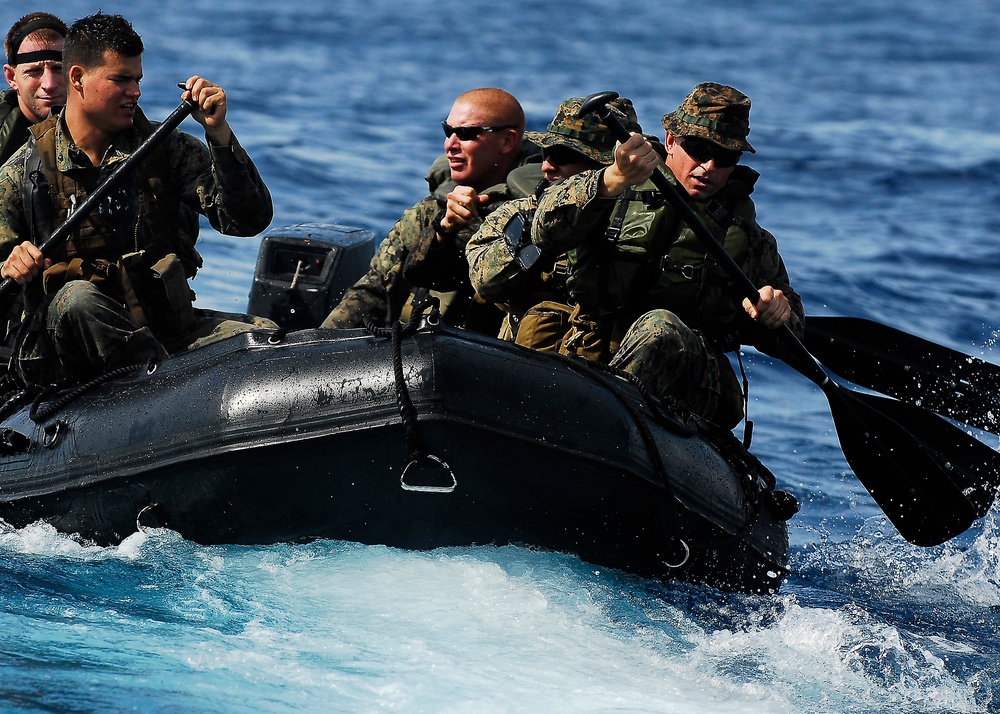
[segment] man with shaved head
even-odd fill
[[[455,100],[443,124],[445,154],[426,175],[431,194],[405,211],[380,245],[367,273],[351,287],[321,325],[326,329],[363,326],[366,317],[374,325],[386,327],[404,314],[404,308],[416,290],[433,290],[440,299],[442,317],[451,324],[473,327],[467,318],[474,297],[464,253],[466,244],[487,214],[502,202],[515,197],[506,179],[512,169],[532,159],[534,149],[524,147],[525,114],[516,98],[500,88],[479,88],[464,93]],[[491,306],[485,306],[494,316],[493,324],[482,326],[483,331],[495,331],[503,314]]]

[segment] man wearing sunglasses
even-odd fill
[[[570,252],[572,271],[567,281],[574,313],[557,349],[607,363],[636,375],[653,394],[679,402],[698,415],[727,428],[735,427],[745,415],[746,397],[725,354],[749,343],[771,354],[780,347],[773,331],[786,323],[800,335],[804,318],[801,300],[792,288],[774,237],[757,223],[755,205],[750,197],[759,173],[739,163],[744,152],[756,153],[748,141],[750,101],[742,92],[722,84],[704,83],[695,87],[676,111],[663,116],[666,175],[690,200],[690,206],[760,291],[756,305],[737,296],[725,270],[716,264],[698,238],[648,179],[661,159],[648,139],[636,134],[615,149],[613,165],[598,171],[585,171],[543,193],[533,220],[532,241],[543,257]]]
[[[531,220],[543,191],[583,171],[600,169],[614,162],[615,138],[595,113],[577,117],[584,98],[575,97],[562,102],[545,132],[526,132],[525,138],[542,148],[541,179],[531,195],[506,202],[487,217],[477,232],[470,240],[466,249],[472,285],[480,296],[503,306],[508,314],[499,336],[527,347],[551,350],[552,317],[558,325],[566,311],[559,312],[559,303],[567,300],[565,281],[567,266],[565,258],[540,260],[540,253],[530,240]],[[629,131],[642,132],[630,99],[620,97],[611,102],[612,109]],[[523,184],[521,177],[537,171],[531,164],[513,170],[510,181],[515,184]]]
[[[387,326],[399,319],[405,319],[414,294],[433,290],[440,301],[442,319],[453,324],[495,333],[503,313],[476,299],[468,279],[465,245],[486,215],[514,195],[506,180],[511,170],[537,156],[537,149],[523,143],[525,116],[517,99],[500,88],[479,88],[458,96],[443,124],[445,154],[426,176],[431,193],[404,213],[383,240],[371,262],[369,271],[350,288],[320,326],[327,329],[363,326],[365,318],[376,326]],[[443,172],[437,166],[447,164]]]

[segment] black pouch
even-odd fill
[[[137,327],[148,326],[160,342],[168,343],[177,340],[192,329],[196,320],[193,307],[193,293],[188,284],[183,264],[176,254],[172,253],[160,259],[151,266],[147,266],[145,253],[141,251],[123,256],[120,264],[122,285],[126,304]]]

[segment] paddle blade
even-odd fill
[[[888,326],[863,318],[812,316],[806,318],[805,344],[822,364],[838,375],[854,383],[938,413],[971,426],[1000,435],[1000,366],[973,357]]]
[[[830,399],[831,410],[846,459],[859,479],[885,514],[906,540],[920,546],[938,545],[962,533],[990,509],[1000,485],[1000,454],[936,415],[903,402],[845,390],[830,382],[833,387],[823,389]]]

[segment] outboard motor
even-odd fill
[[[272,229],[263,235],[248,304],[248,314],[269,318],[285,329],[292,330],[317,327],[342,297],[343,293],[367,271],[376,246],[375,234],[371,231],[333,224],[306,223]]]

